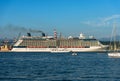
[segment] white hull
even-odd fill
[[[114,57],[120,57],[120,53],[118,52],[112,52],[107,54],[109,55],[107,56]]]
[[[95,47],[85,48],[14,48],[10,51],[17,52],[48,52],[57,53],[70,52],[86,52],[99,51],[104,51],[106,50],[102,50],[104,49],[99,46],[93,46]]]

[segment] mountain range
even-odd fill
[[[103,41],[113,41],[115,39],[112,37],[103,37],[105,38],[101,38],[98,40]],[[115,38],[116,41],[120,41],[120,35],[117,35]]]

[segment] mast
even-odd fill
[[[116,43],[116,24],[115,22],[113,27],[114,27],[113,33],[114,35],[114,41],[113,39],[114,43],[114,51],[117,50]]]

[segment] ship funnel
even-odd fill
[[[45,37],[45,33],[42,33],[42,36]]]
[[[31,33],[27,33],[27,36],[30,37],[31,37]]]

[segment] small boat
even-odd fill
[[[74,53],[71,54],[74,55],[74,56],[78,54],[74,52]]]
[[[108,56],[111,57],[113,57],[120,58],[120,53],[117,48],[116,39],[116,26],[113,26],[113,40],[114,38],[113,43],[114,41],[113,46],[113,51],[112,52],[108,52]],[[111,44],[110,42],[110,49],[112,45]],[[112,41],[112,38],[111,39]]]
[[[113,57],[119,58],[118,57],[120,58],[120,53],[118,52],[112,52],[108,53],[108,56]]]

